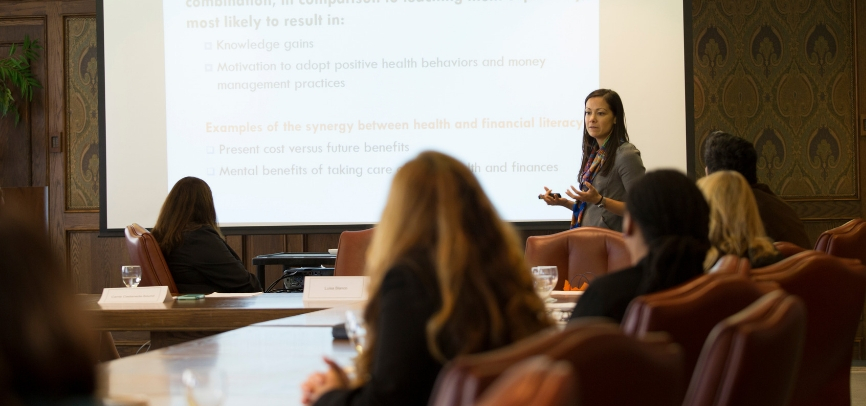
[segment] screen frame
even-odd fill
[[[105,91],[104,9],[103,0],[96,0],[97,22],[97,43],[98,77],[100,85],[98,89],[99,161],[99,203],[99,237],[121,237],[125,235],[125,230],[120,228],[107,228],[107,185]],[[692,19],[692,0],[683,0],[683,37],[684,43],[683,68],[685,87],[685,109],[686,129],[685,133],[687,176],[692,179],[696,177],[694,152],[696,141],[694,131],[694,87],[693,58],[694,52]],[[227,235],[313,234],[329,234],[367,229],[375,224],[337,224],[335,225],[300,225],[233,227],[221,227],[221,231]],[[537,221],[535,222],[510,222],[518,231],[561,230],[568,230],[570,221]]]

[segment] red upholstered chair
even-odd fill
[[[866,267],[858,260],[838,258],[821,252],[808,250],[769,266],[753,269],[751,275],[754,280],[777,282],[782,289],[801,298],[805,302],[807,313],[806,336],[801,365],[790,404],[795,406],[804,405],[850,405],[850,365],[855,334],[866,293]]]
[[[687,385],[709,333],[717,323],[747,307],[769,290],[773,290],[775,286],[771,284],[762,287],[744,276],[731,273],[713,273],[701,276],[675,288],[637,297],[631,302],[621,323],[623,329],[626,334],[637,337],[642,337],[651,332],[667,332],[675,342],[682,346],[684,357],[684,368],[683,387]]]
[[[774,243],[775,248],[786,258],[801,252],[807,250],[790,242],[779,241]]]
[[[132,225],[126,227],[125,233],[127,247],[132,263],[141,266],[142,270],[142,277],[140,286],[167,286],[173,295],[178,295],[178,290],[161,251],[153,235],[144,228],[134,222]]]
[[[866,221],[859,219],[854,219],[839,227],[826,231],[819,236],[816,242],[815,250],[827,253],[837,257],[859,259],[862,263],[866,264],[866,228]]]
[[[542,354],[554,360],[564,360],[570,363],[578,380],[572,384],[576,388],[574,396],[575,404],[586,405],[624,405],[639,404],[648,406],[679,405],[683,395],[682,358],[680,347],[671,342],[666,334],[649,335],[644,339],[636,339],[624,335],[617,325],[605,319],[587,318],[570,323],[564,331],[542,333],[505,348],[481,354],[459,357],[448,364],[439,377],[429,405],[438,406],[471,406],[491,383],[510,367],[529,357]]]
[[[802,300],[781,290],[777,290],[767,294],[751,305],[717,324],[711,332],[702,351],[686,395],[684,406],[786,406],[790,398],[798,369],[805,336],[806,311]]]
[[[477,406],[565,406],[576,405],[573,389],[575,379],[571,365],[564,361],[553,361],[544,356],[536,356],[523,361],[510,368],[500,377],[491,386],[475,404]]]
[[[369,229],[360,231],[346,231],[341,233],[338,245],[338,250],[334,267],[334,276],[363,276],[366,262],[366,253],[372,239],[374,228]]]
[[[725,255],[716,262],[708,272],[709,273],[719,273],[738,274],[747,277],[751,268],[751,264],[748,258],[745,258],[734,255]]]
[[[566,279],[573,284],[577,284],[578,275],[591,272],[590,279],[631,266],[630,255],[620,233],[610,230],[592,227],[582,227],[550,235],[529,237],[526,242],[525,259],[529,266],[553,265],[558,267],[559,278],[555,289],[561,290]]]

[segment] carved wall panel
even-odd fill
[[[98,76],[96,30],[96,19],[92,17],[74,17],[65,19],[65,38],[66,132],[66,210],[99,210],[99,172],[98,109]]]
[[[702,177],[704,165],[699,151],[708,133],[718,128],[754,142],[759,155],[758,170],[759,181],[767,184],[781,197],[797,199],[832,198],[858,198],[857,138],[854,108],[854,24],[853,3],[828,0],[795,1],[783,0],[720,0],[693,2],[695,109],[696,173]]]

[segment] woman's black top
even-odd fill
[[[388,271],[378,293],[380,300],[380,311],[376,333],[376,352],[372,361],[370,378],[365,385],[355,389],[335,390],[326,393],[314,404],[318,406],[331,405],[426,405],[430,396],[437,377],[443,365],[432,357],[428,349],[426,335],[426,323],[440,306],[440,302],[437,284],[433,276],[435,271],[431,269],[421,270],[422,266],[433,267],[429,265],[399,265]]]
[[[188,293],[239,292],[260,292],[262,289],[257,278],[246,270],[240,258],[211,226],[203,226],[197,229],[183,233],[183,242],[168,254],[165,259],[179,292],[183,294]]]
[[[578,301],[571,316],[571,320],[581,317],[608,317],[618,322],[622,321],[629,303],[637,296],[644,276],[647,259],[645,258],[635,266],[601,276],[593,280]]]

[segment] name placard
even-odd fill
[[[167,286],[154,286],[152,287],[120,288],[105,288],[99,301],[98,304],[140,303],[163,303],[173,300]]]
[[[304,283],[303,301],[355,301],[368,300],[367,287],[369,283],[369,277],[363,276],[306,276]]]

